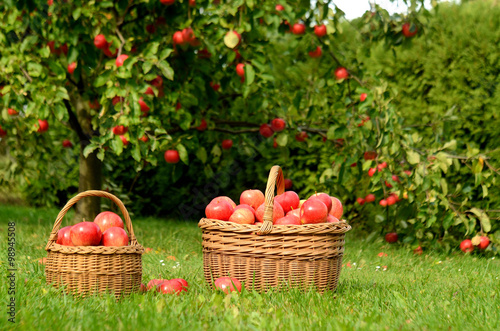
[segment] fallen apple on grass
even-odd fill
[[[216,289],[218,289],[227,294],[234,291],[241,292],[242,286],[239,280],[233,277],[221,277],[217,279],[216,279],[214,283]]]

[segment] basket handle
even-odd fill
[[[85,197],[102,197],[107,198],[114,202],[119,208],[121,212],[124,217],[129,237],[130,242],[130,246],[134,246],[138,244],[133,229],[132,223],[128,212],[122,201],[114,195],[104,191],[94,190],[88,190],[78,194],[74,197],[69,200],[59,213],[54,224],[54,226],[50,234],[46,249],[47,251],[57,240],[57,236],[62,220],[66,214],[69,209],[80,200]]]
[[[265,207],[264,212],[263,223],[260,229],[256,234],[261,235],[267,234],[271,232],[273,228],[273,218],[274,198],[274,194],[275,186],[277,189],[277,195],[283,194],[285,190],[284,185],[284,178],[282,170],[280,166],[276,165],[271,168],[268,179],[265,194]]]

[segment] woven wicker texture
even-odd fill
[[[56,287],[64,286],[66,292],[83,296],[110,291],[114,293],[117,298],[139,290],[142,278],[142,255],[145,249],[137,242],[129,214],[122,202],[115,195],[102,191],[91,190],[83,192],[70,199],[57,216],[46,247],[48,254],[45,270],[47,282]],[[108,198],[118,206],[124,218],[129,238],[129,246],[114,247],[102,246],[64,246],[56,243],[57,235],[63,219],[69,209],[82,198],[93,196]]]
[[[295,287],[303,289],[314,286],[320,292],[336,289],[340,272],[345,242],[345,233],[352,228],[344,221],[337,223],[327,223],[300,225],[273,225],[272,218],[275,186],[278,194],[284,193],[284,181],[282,171],[279,166],[273,166],[270,172],[265,195],[265,212],[263,226],[242,224],[204,218],[200,220],[199,226],[202,230],[202,241],[205,279],[212,287],[214,280],[222,276],[232,276],[245,283],[247,288],[252,288],[259,291],[265,291],[272,287],[280,289]]]

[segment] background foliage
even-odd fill
[[[87,3],[77,1],[48,6],[44,0],[26,4],[7,2],[1,7],[7,19],[1,23],[3,106],[1,127],[8,132],[0,144],[4,157],[1,183],[17,183],[31,204],[46,205],[61,204],[78,189],[78,147],[62,149],[62,138],[78,139],[68,128],[69,116],[65,102],[85,111],[95,133],[83,153],[95,152],[104,162],[104,187],[129,202],[129,209],[138,214],[176,214],[188,219],[199,219],[207,202],[217,195],[227,195],[236,200],[245,188],[264,188],[270,166],[280,164],[301,197],[323,190],[343,200],[346,218],[355,226],[366,231],[371,238],[390,231],[398,232],[402,241],[410,246],[454,248],[459,240],[481,233],[488,234],[493,242],[500,245],[498,163],[500,136],[496,127],[500,100],[498,48],[500,7],[494,2],[468,2],[461,4],[441,4],[430,11],[415,5],[407,15],[390,15],[381,8],[349,23],[342,19],[342,12],[320,0],[313,9],[307,1],[282,1],[285,10],[278,13],[272,0],[258,4],[242,0],[233,2],[199,1],[193,9],[185,0],[166,7],[158,1],[138,1],[132,7],[127,1]],[[120,69],[92,44],[95,34],[104,33],[115,48],[131,56]],[[258,127],[278,116],[287,122],[287,130],[267,139],[258,134]],[[199,45],[172,45],[173,32],[192,27]],[[224,44],[223,37],[233,28],[243,36],[237,53]],[[178,149],[182,162],[174,165],[164,163],[163,154],[166,149]],[[304,21],[308,33],[298,36],[290,33],[286,22]],[[128,147],[111,130],[116,124],[128,126]],[[402,23],[410,22],[418,28],[417,37],[405,38],[401,33]],[[49,118],[52,129],[42,135],[36,133],[36,119]],[[318,21],[327,24],[328,35],[319,39],[312,32]],[[350,72],[350,79],[336,80],[333,70],[344,65]],[[401,200],[385,209],[377,203],[395,193]],[[375,193],[376,203],[359,205],[355,199]],[[246,72],[244,82],[235,73],[235,63],[245,63]],[[67,43],[69,52],[52,52],[46,43],[54,40],[56,49]],[[369,178],[367,171],[385,161],[388,167]],[[142,116],[138,98],[142,97],[151,109],[146,117]],[[73,61],[79,62],[74,75],[67,74],[64,68]],[[234,147],[228,150],[221,149],[221,139],[233,139]],[[323,55],[314,59],[307,54],[320,45]],[[304,130],[309,136],[305,142],[296,141],[294,136]],[[376,160],[365,160],[364,152],[376,151]],[[161,87],[150,85],[159,74],[164,79]],[[207,119],[207,131],[196,130],[202,119]],[[9,116],[6,108],[21,110],[20,116]],[[143,94],[149,85],[153,88],[155,96]],[[146,144],[138,140],[144,133],[150,138]],[[124,98],[122,103],[111,104],[115,96]],[[86,105],[98,99],[98,110]],[[367,100],[360,102],[360,93],[368,93]]]

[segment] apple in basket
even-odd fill
[[[102,235],[102,245],[105,246],[127,246],[129,242],[129,238],[126,232],[123,228],[119,227],[112,227],[104,231]]]
[[[286,213],[293,209],[297,209],[299,205],[300,201],[300,199],[297,193],[293,191],[287,191],[283,193],[279,195],[278,195],[274,198],[275,202],[278,202],[282,207],[284,211],[284,213]]]
[[[254,213],[250,210],[246,208],[238,208],[240,209],[235,209],[229,219],[229,222],[232,222],[240,224],[254,224],[255,220],[255,218]]]
[[[255,209],[250,206],[246,204],[241,204],[237,206],[236,206],[233,211],[233,212],[239,209],[245,208],[246,209],[247,209],[252,212],[255,217]]]
[[[332,208],[332,199],[328,194],[322,193],[315,193],[315,194],[311,196],[308,200],[312,200],[317,199],[324,203],[327,207],[329,213]]]
[[[210,219],[215,219],[224,221],[228,221],[231,216],[233,212],[234,207],[228,202],[227,201],[222,199],[215,201],[214,202],[215,198],[211,203],[208,204],[205,210],[206,217]]]
[[[233,277],[221,277],[217,279],[216,279],[214,284],[215,284],[216,289],[218,289],[222,291],[227,294],[230,292],[235,291],[241,292],[242,286],[239,280]]]
[[[124,224],[120,216],[114,213],[109,211],[104,211],[106,212],[102,212],[95,217],[94,221],[99,227],[103,233],[108,229],[112,227],[119,227],[123,229],[124,229]]]
[[[262,204],[264,203],[265,199],[265,197],[261,190],[246,190],[241,193],[240,198],[240,205],[242,205],[246,204],[250,206],[255,210]]]
[[[291,216],[296,217],[299,221],[300,219],[300,208],[296,209],[294,209],[290,211],[287,214],[286,212],[286,216]]]
[[[58,237],[56,243],[59,244],[69,246],[73,246],[70,235],[70,229],[74,226],[68,226],[61,228],[58,232]]]
[[[323,202],[318,199],[313,199],[305,201],[302,206],[300,212],[300,220],[302,224],[309,224],[324,223],[327,219],[328,211],[327,207]]]
[[[300,220],[299,218],[291,214],[286,214],[288,215],[279,219],[274,222],[274,225],[301,225]]]
[[[102,232],[97,224],[93,222],[80,222],[72,227],[70,230],[70,236],[73,246],[96,246],[100,244],[102,236]]]
[[[285,216],[284,213],[282,206],[277,202],[275,200],[273,208],[273,223],[279,219]],[[256,213],[256,218],[259,222],[263,222],[264,213],[265,207],[265,203],[263,203],[257,208]]]
[[[332,202],[332,207],[330,211],[329,210],[329,214],[340,220],[342,219],[343,211],[343,207],[341,201],[337,198],[332,196],[331,198]]]

